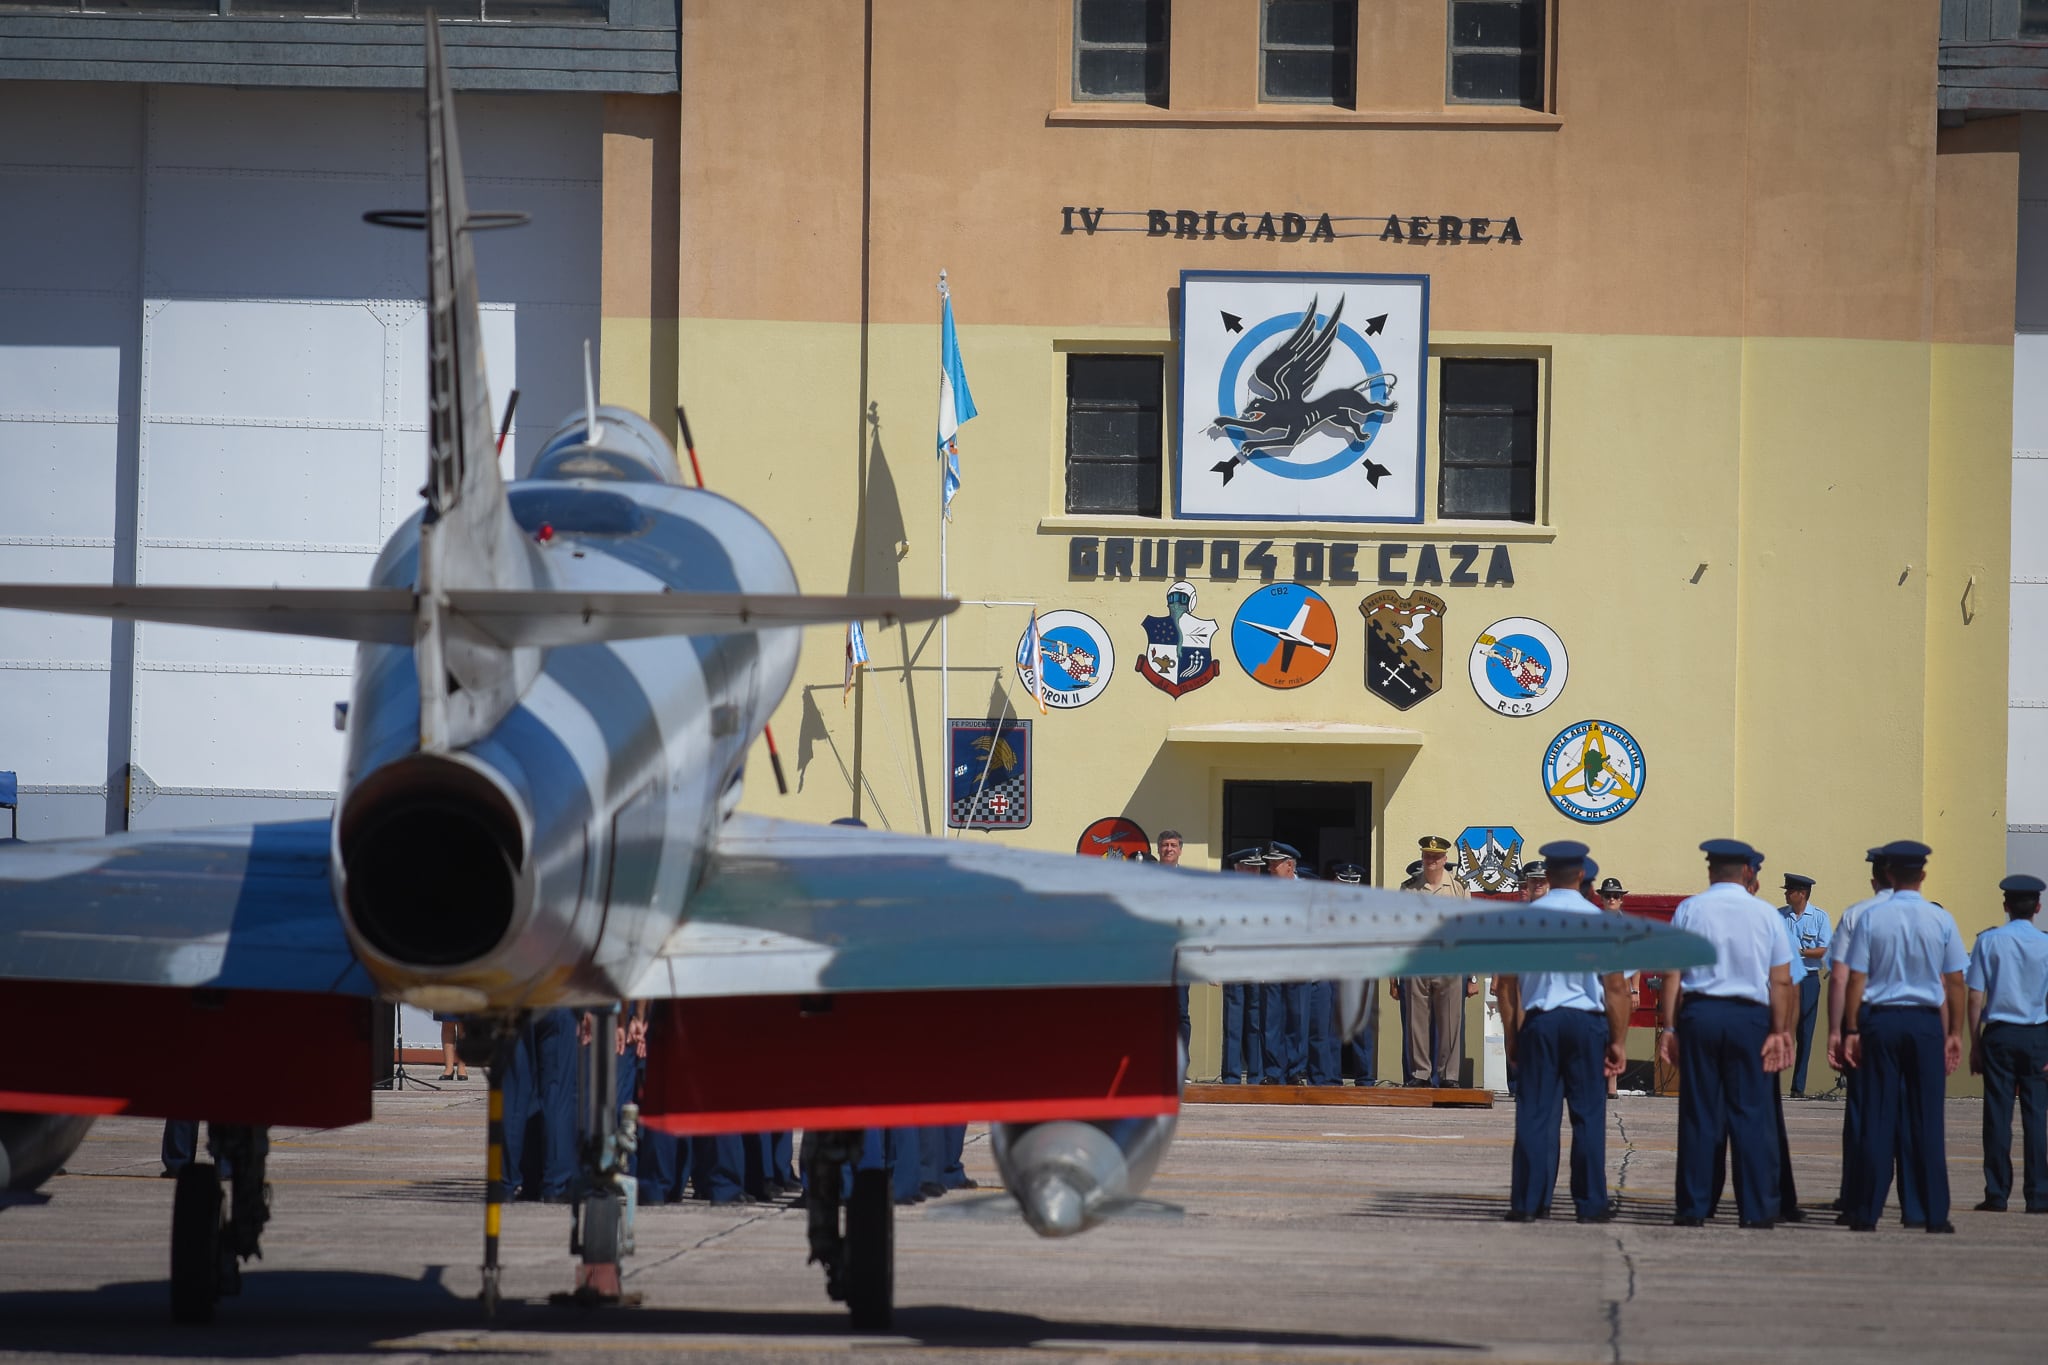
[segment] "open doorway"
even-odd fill
[[[1354,862],[1365,868],[1366,883],[1375,881],[1371,864],[1372,784],[1359,782],[1224,781],[1222,848],[1226,853],[1269,840],[1284,842],[1301,851],[1301,867],[1326,880],[1335,864]]]

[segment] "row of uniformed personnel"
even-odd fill
[[[1238,1084],[1242,1076],[1254,1084],[1302,1084],[1332,1086],[1340,1084],[1348,1053],[1363,1083],[1370,1083],[1371,1061],[1365,1048],[1337,1034],[1335,986],[1330,982],[1273,984],[1228,984],[1223,989],[1222,1084]],[[1223,861],[1234,873],[1311,880],[1315,874],[1301,870],[1299,850],[1283,842],[1273,841],[1233,852]],[[1332,869],[1335,881],[1354,884],[1362,883],[1364,870],[1350,863]]]

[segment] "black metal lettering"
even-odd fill
[[[1410,216],[1408,222],[1410,244],[1422,244],[1431,241],[1431,222],[1427,216]]]
[[[1281,219],[1281,240],[1291,242],[1300,240],[1307,230],[1307,221],[1303,215],[1292,212],[1285,212]]]
[[[1356,568],[1356,559],[1359,547],[1356,543],[1333,543],[1329,548],[1329,577],[1332,584],[1355,584],[1360,580]]]
[[[1069,538],[1069,578],[1093,579],[1099,576],[1099,539],[1095,537],[1076,537]]]
[[[1258,543],[1252,552],[1245,557],[1245,564],[1259,570],[1261,582],[1273,582],[1277,571],[1277,557],[1270,553],[1272,541],[1265,540]]]
[[[1205,240],[1213,240],[1217,234],[1217,212],[1213,209],[1205,212],[1203,238]]]
[[[1274,240],[1278,238],[1272,214],[1263,213],[1257,226],[1252,235],[1254,239]]]
[[[1240,542],[1233,540],[1214,540],[1209,545],[1210,575],[1211,580],[1237,580],[1240,575]]]
[[[1074,229],[1073,224],[1073,209],[1070,205],[1061,209],[1063,224],[1061,231],[1063,235],[1072,233]]]
[[[1461,218],[1450,215],[1440,215],[1437,221],[1438,240],[1443,244],[1460,244],[1464,241],[1463,234],[1464,223]]]
[[[1225,215],[1221,221],[1220,230],[1224,238],[1231,240],[1244,240],[1247,235],[1247,215],[1240,212],[1233,212]]]
[[[1323,543],[1318,542],[1298,542],[1293,547],[1293,580],[1297,582],[1321,582],[1325,575],[1325,556]]]
[[[1309,239],[1313,243],[1319,241],[1334,241],[1336,236],[1329,213],[1322,213]]]
[[[1437,550],[1433,544],[1425,544],[1418,550],[1416,567],[1413,574],[1413,582],[1418,585],[1442,585],[1443,579]]]
[[[1504,543],[1493,547],[1484,583],[1488,586],[1514,586],[1515,580],[1508,548]]]
[[[1184,539],[1175,541],[1173,574],[1176,579],[1187,579],[1192,569],[1199,566],[1202,562],[1204,544],[1201,540]]]
[[[1522,238],[1515,218],[1511,215],[1504,223],[1498,240],[1502,244],[1521,244]]]
[[[1153,237],[1167,236],[1172,230],[1172,225],[1166,211],[1158,209],[1149,209],[1147,213],[1148,220],[1147,235]]]
[[[1471,569],[1478,556],[1479,548],[1476,544],[1452,544],[1449,549],[1455,563],[1448,582],[1454,585],[1477,585],[1480,577]]]
[[[1199,214],[1191,210],[1177,210],[1174,214],[1174,236],[1178,239],[1193,239],[1198,236],[1200,219]]]
[[[1379,241],[1403,241],[1405,238],[1400,218],[1396,215],[1389,215],[1379,237]]]
[[[1163,580],[1167,577],[1168,561],[1168,541],[1162,538],[1155,540],[1147,538],[1139,542],[1140,561],[1139,576],[1147,580]]]
[[[1467,220],[1469,240],[1474,243],[1487,243],[1491,241],[1490,231],[1492,219],[1483,217],[1475,217]]]
[[[1128,581],[1132,575],[1134,552],[1134,540],[1129,537],[1115,537],[1105,539],[1103,574],[1104,578],[1120,578]]]
[[[1078,210],[1086,234],[1092,235],[1097,231],[1106,208],[1102,207],[1091,209],[1083,207]]]
[[[1382,543],[1378,550],[1378,582],[1383,585],[1405,585],[1408,581],[1406,574],[1396,570],[1395,565],[1397,560],[1405,558],[1409,551],[1409,546],[1401,543]]]

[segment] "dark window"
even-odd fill
[[[1351,108],[1355,102],[1355,50],[1357,27],[1357,0],[1263,0],[1261,42],[1261,100],[1269,102],[1319,103]]]
[[[1161,503],[1161,420],[1163,361],[1158,355],[1069,355],[1066,449],[1067,477],[1066,510],[1070,513],[1110,513],[1159,516]]]
[[[1076,101],[1128,101],[1167,105],[1170,0],[1075,0],[1075,30],[1073,96]]]
[[[1446,358],[1441,363],[1440,456],[1440,515],[1446,518],[1535,521],[1537,363],[1533,360]]]
[[[1539,109],[1544,107],[1545,0],[1450,0],[1448,101],[1452,102],[1507,104]]]
[[[2048,39],[2048,0],[2022,0],[2017,36],[2024,39]]]

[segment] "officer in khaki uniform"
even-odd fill
[[[1428,1087],[1434,1071],[1438,1087],[1455,1087],[1460,1079],[1464,998],[1477,992],[1477,979],[1468,977],[1429,977],[1397,979],[1390,988],[1393,998],[1401,1002],[1407,1048],[1405,1086]],[[1422,871],[1402,884],[1403,890],[1457,898],[1470,898],[1467,888],[1448,872],[1447,863],[1450,841],[1439,835],[1426,835],[1420,839]]]

